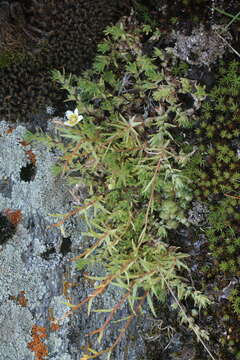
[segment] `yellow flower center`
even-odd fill
[[[76,114],[73,114],[69,116],[69,121],[68,119],[69,123],[74,124],[76,121],[77,123],[78,117]]]

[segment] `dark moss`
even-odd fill
[[[22,38],[18,42],[18,48],[26,52],[22,60],[0,69],[0,117],[13,120],[29,121],[32,115],[37,114],[41,108],[54,104],[58,109],[58,105],[63,103],[64,97],[62,92],[51,80],[50,70],[55,68],[60,70],[64,68],[67,72],[79,74],[90,64],[94,57],[97,45],[101,38],[103,29],[112,22],[116,21],[120,15],[128,11],[126,6],[120,5],[120,1],[94,0],[78,0],[28,1],[24,0],[20,6],[18,1],[12,2],[9,18],[7,23],[12,26],[21,28]],[[21,14],[17,15],[18,9]]]
[[[210,0],[173,0],[170,5],[169,0],[162,0],[160,5],[158,0],[142,0],[137,2],[139,3],[152,11],[152,14],[158,13],[158,18],[160,15],[162,25],[167,26],[171,26],[172,28],[173,23],[179,29],[183,30],[187,33],[190,34],[194,26],[198,23],[203,23],[206,27],[210,27],[213,22],[217,22],[218,20],[223,18],[222,14],[214,9],[218,7],[222,9],[226,12],[232,14],[237,14],[239,10],[239,2],[235,1],[221,0],[221,2],[217,2]],[[225,17],[225,19],[228,23],[229,18]]]

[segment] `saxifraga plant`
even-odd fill
[[[98,352],[90,349],[84,353],[82,359],[93,359],[107,352],[109,357],[113,349],[120,341],[133,318],[141,312],[143,304],[146,300],[152,312],[156,316],[153,301],[154,296],[162,303],[170,293],[175,300],[173,307],[178,309],[180,322],[185,324],[194,332],[209,354],[214,359],[204,342],[208,337],[206,332],[198,327],[191,316],[187,315],[180,302],[191,298],[199,310],[209,304],[209,299],[191,286],[179,274],[179,270],[187,269],[184,259],[187,255],[182,253],[168,243],[168,230],[174,230],[181,224],[188,225],[184,213],[191,199],[188,179],[181,173],[191,154],[185,154],[173,136],[175,131],[191,124],[187,111],[183,110],[177,94],[191,91],[203,100],[205,91],[194,82],[171,76],[171,54],[157,48],[148,56],[144,54],[141,40],[146,32],[151,32],[151,26],[130,25],[127,21],[105,29],[106,38],[98,47],[98,54],[91,70],[86,71],[82,77],[66,76],[57,71],[53,74],[54,80],[60,82],[69,95],[68,100],[75,101],[79,112],[83,115],[82,121],[74,127],[60,126],[60,139],[45,139],[49,146],[59,147],[64,154],[55,168],[55,174],[66,174],[71,184],[81,184],[87,188],[88,195],[72,212],[62,215],[62,220],[55,225],[63,225],[65,219],[74,214],[83,215],[88,225],[88,231],[85,236],[96,239],[96,243],[76,258],[78,270],[96,262],[103,263],[106,272],[104,277],[88,277],[100,282],[91,295],[78,304],[67,304],[73,311],[88,303],[89,313],[95,297],[105,292],[110,285],[122,288],[123,294],[118,303],[110,310],[109,315],[101,327],[93,331],[90,335],[98,334],[100,342],[107,328],[125,302],[128,302],[132,312],[126,320],[117,339],[111,347]],[[151,35],[155,39],[161,36],[158,30]],[[28,134],[28,140],[32,140],[36,137]]]

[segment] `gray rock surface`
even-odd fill
[[[66,316],[69,310],[65,302],[70,301],[75,304],[82,300],[93,288],[94,284],[85,280],[82,274],[75,269],[74,263],[68,260],[81,252],[88,244],[82,233],[86,229],[82,220],[78,217],[69,218],[64,224],[65,233],[57,227],[48,227],[52,224],[58,222],[59,218],[48,216],[54,213],[64,214],[73,208],[73,200],[64,179],[52,177],[51,168],[57,157],[42,144],[28,145],[21,143],[26,130],[24,126],[17,126],[13,131],[9,131],[10,125],[2,120],[0,124],[0,214],[6,214],[6,209],[21,210],[22,220],[16,227],[16,233],[0,245],[0,360],[34,360],[36,354],[29,349],[28,345],[33,341],[32,330],[33,325],[46,327],[47,338],[41,340],[48,347],[48,355],[45,359],[62,360],[79,360],[83,353],[81,349],[85,346],[90,345],[89,338],[84,335],[90,331],[100,327],[106,316],[93,313],[88,317],[86,307],[70,316]],[[113,354],[111,359],[124,360],[142,360],[147,359],[143,341],[137,330],[135,321],[131,328],[131,334],[125,338]],[[119,289],[110,287],[107,293],[96,301],[96,308],[109,307],[119,300],[121,294]],[[108,329],[100,348],[110,346],[118,334],[118,326]],[[28,167],[31,163],[29,154],[35,154],[36,160],[34,172]],[[96,276],[103,272],[100,264],[88,272]],[[59,330],[52,331],[53,320],[58,320]],[[123,307],[120,312],[123,317],[128,315],[128,307]],[[91,348],[99,347],[95,339],[91,341]],[[0,224],[0,233],[6,231]]]
[[[217,60],[217,59],[222,57],[225,52],[228,41],[231,40],[231,35],[227,32],[224,38],[221,38],[219,33],[221,30],[221,26],[214,25],[210,30],[205,30],[203,24],[193,29],[191,35],[185,35],[184,33],[177,31],[178,32],[172,31],[172,37],[176,42],[174,48],[174,54],[182,60],[187,62],[193,65],[205,65],[209,66]]]

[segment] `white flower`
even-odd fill
[[[78,114],[78,110],[77,108],[73,111],[75,112],[70,111],[66,111],[65,116],[66,116],[68,120],[64,122],[65,125],[70,126],[71,126],[71,127],[75,125],[84,118],[83,117],[83,116]]]

